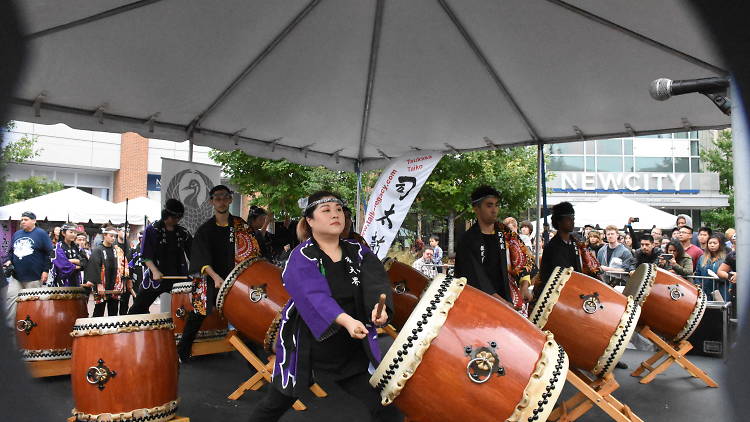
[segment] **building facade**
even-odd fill
[[[586,141],[544,146],[548,159],[548,170],[555,175],[549,183],[548,203],[553,204],[563,201],[578,203],[598,201],[604,195],[615,193],[625,194],[638,201],[674,214],[684,213],[692,217],[695,225],[700,224],[700,211],[728,206],[728,196],[719,192],[719,174],[707,171],[700,158],[700,151],[712,147],[712,141],[719,135],[717,131],[690,131],[680,133]]]
[[[121,202],[128,198],[146,197],[161,201],[161,159],[166,158],[182,160],[188,160],[189,146],[187,141],[181,143],[147,138],[131,132],[119,134],[72,129],[64,124],[50,125],[15,122],[14,128],[7,134],[6,141],[13,141],[25,136],[35,138],[39,155],[23,163],[7,165],[6,174],[8,180],[15,181],[37,176],[61,182],[65,187],[74,187],[112,202]],[[218,165],[208,157],[209,147],[194,146],[193,161],[201,163]],[[244,201],[238,194],[233,202],[231,212],[241,216]]]

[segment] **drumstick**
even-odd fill
[[[376,311],[376,320],[380,320],[382,313],[385,303],[386,297],[386,293],[385,295],[384,293],[380,295],[379,300]]]
[[[190,278],[187,276],[162,276],[161,279],[168,280],[186,280]]]

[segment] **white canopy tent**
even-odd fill
[[[576,215],[576,226],[582,226],[586,224],[599,225],[603,228],[611,224],[620,227],[627,223],[629,217],[639,217],[639,222],[632,223],[633,229],[650,229],[654,226],[665,229],[674,227],[676,222],[676,216],[666,212],[618,194],[607,196],[596,202],[575,205]]]
[[[129,199],[127,205],[127,213],[129,224],[139,225],[143,224],[144,216],[153,222],[161,217],[161,205],[158,201],[145,197],[139,197],[137,198]],[[126,210],[126,202],[123,201],[118,203],[114,204],[119,213],[121,213],[124,217]]]
[[[622,228],[627,222],[629,217],[639,217],[639,222],[632,223],[633,228],[637,230],[650,229],[654,226],[665,229],[674,227],[676,222],[676,216],[619,194],[614,194],[603,197],[600,201],[573,204],[575,211],[575,223],[578,228],[587,224],[598,225],[603,228],[610,224]],[[531,223],[536,227],[536,222]]]
[[[65,4],[50,0],[18,1],[26,20],[30,55],[9,116],[14,119],[49,124],[63,122],[75,128],[116,132],[135,131],[149,137],[192,142],[225,150],[239,148],[252,155],[350,171],[382,167],[388,157],[400,156],[412,149],[458,151],[505,146],[606,138],[726,126],[730,121],[706,99],[694,94],[672,98],[666,103],[654,101],[648,94],[648,83],[657,78],[688,79],[727,74],[723,65],[686,3],[681,1],[575,0],[426,0],[394,1],[346,0],[232,1],[86,0]]]
[[[124,208],[121,213],[115,204],[75,188],[69,188],[23,201],[0,207],[0,220],[20,220],[22,212],[29,211],[34,212],[38,220],[61,221],[68,221],[76,223],[85,223],[89,221],[99,224],[110,222],[116,224],[124,223],[125,219]]]

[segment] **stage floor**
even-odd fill
[[[622,360],[630,366],[629,370],[615,370],[615,376],[621,386],[613,395],[628,406],[645,421],[664,422],[706,421],[723,422],[735,420],[732,416],[728,395],[728,388],[725,384],[726,370],[724,360],[692,355],[688,358],[705,371],[719,383],[719,388],[708,388],[700,380],[692,378],[678,366],[674,365],[648,385],[641,385],[630,373],[639,363],[650,355],[646,352],[627,350]],[[179,415],[190,417],[192,422],[214,421],[231,422],[246,421],[250,410],[262,398],[264,389],[259,392],[249,391],[237,401],[228,400],[227,396],[242,382],[251,375],[249,367],[237,352],[233,352],[195,358],[190,364],[182,366],[180,376],[180,396]],[[73,406],[69,377],[61,376],[37,380],[41,387],[39,396],[33,399],[49,404],[53,408],[61,421],[68,417]],[[337,421],[358,422],[356,415],[346,415],[337,410],[335,396],[321,399],[308,397],[304,400],[310,409],[303,412],[289,411],[281,420],[286,422],[305,421]],[[584,422],[605,421],[612,419],[595,407],[578,421]],[[562,397],[568,397],[575,392],[567,383]]]

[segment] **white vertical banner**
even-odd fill
[[[373,189],[368,202],[361,233],[375,254],[381,259],[385,257],[405,218],[414,200],[422,187],[442,157],[443,153],[430,151],[416,151],[401,157],[392,159],[389,166],[383,171]]]
[[[180,200],[185,208],[185,213],[180,223],[193,235],[200,225],[213,215],[213,208],[210,202],[209,195],[210,189],[221,182],[221,168],[217,166],[194,162],[162,158],[161,189],[161,203],[163,207],[167,199],[174,198]]]

